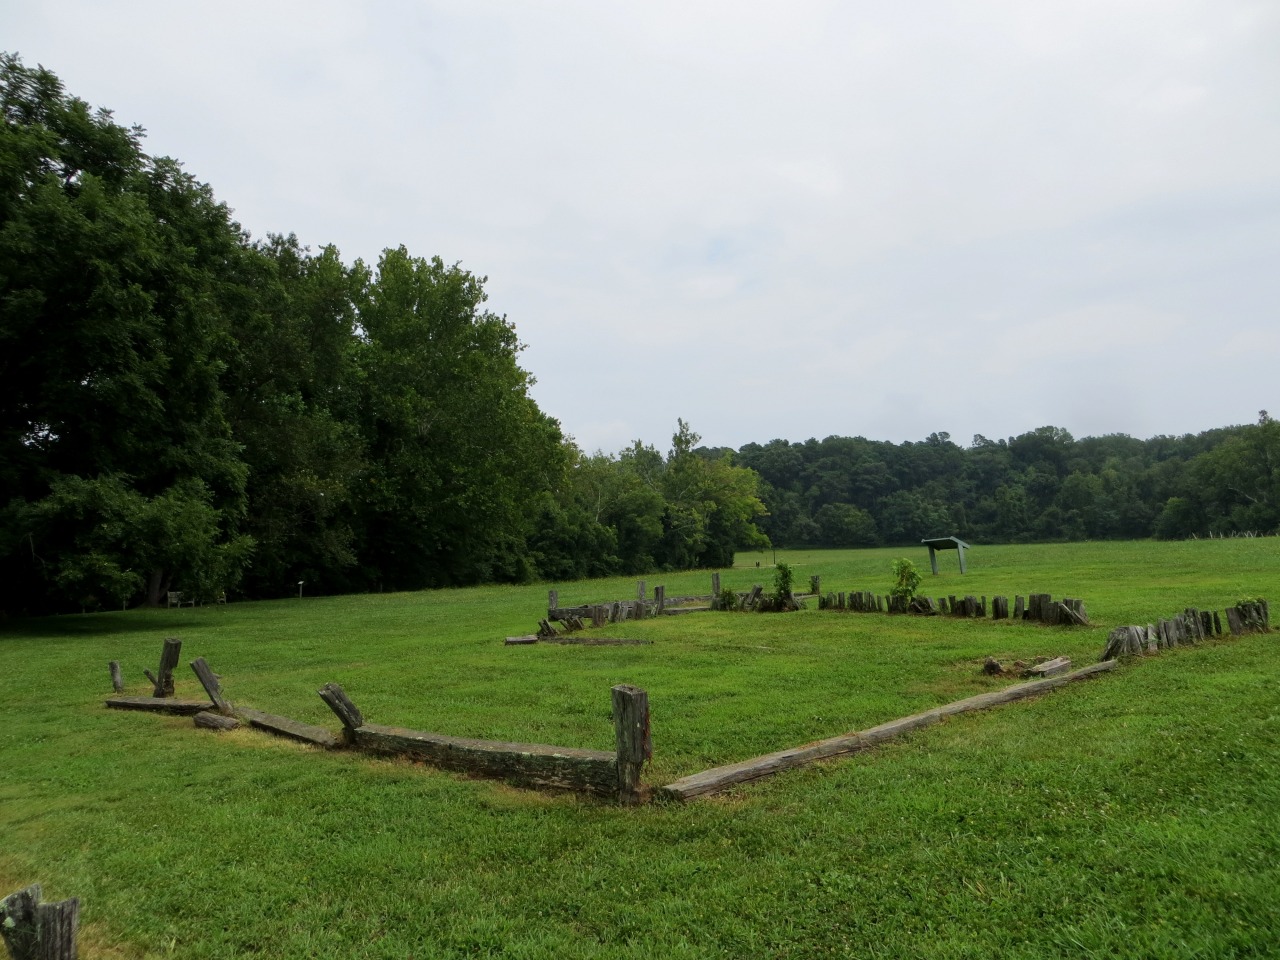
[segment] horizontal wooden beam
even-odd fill
[[[616,753],[546,745],[469,739],[382,725],[366,724],[351,733],[356,748],[380,754],[404,756],[445,769],[505,780],[522,785],[587,791],[605,795],[616,795],[618,791],[617,760]]]
[[[193,715],[206,710],[216,709],[211,701],[205,700],[128,696],[108,698],[104,703],[108,708],[168,713],[183,715]]]
[[[292,739],[329,749],[338,747],[341,743],[340,739],[331,731],[326,728],[305,723],[281,716],[269,714],[248,708],[239,708],[236,715],[249,723],[252,727]]]
[[[953,715],[984,709],[1036,695],[1076,680],[1113,669],[1115,661],[1105,661],[1059,676],[1025,683],[958,701],[861,731],[844,734],[833,738],[701,772],[658,788],[657,795],[665,799],[686,800],[719,792],[734,785],[749,782],[822,760],[862,750],[888,741],[909,732],[929,726]]]

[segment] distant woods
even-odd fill
[[[993,441],[978,435],[966,449],[954,444],[947,433],[935,433],[922,442],[891,443],[839,436],[793,444],[783,440],[749,444],[733,454],[735,464],[752,469],[762,477],[761,496],[768,512],[759,525],[776,546],[858,546],[912,544],[928,536],[955,535],[972,543],[1162,538],[1277,532],[1280,527],[1280,426],[1263,410],[1256,424],[1211,430],[1200,434],[1140,440],[1119,434],[1077,440],[1060,427],[1043,427],[1015,437]]]
[[[173,160],[144,154],[141,132],[67,94],[53,74],[4,55],[0,67],[0,613],[21,614],[163,603],[170,589],[201,599],[312,594],[584,577],[731,565],[735,550],[779,546],[896,544],[953,533],[973,542],[1188,535],[1277,528],[1279,428],[1265,415],[1258,424],[1180,438],[1075,440],[1057,427],[961,449],[944,434],[904,445],[840,437],[711,450],[680,420],[667,452],[638,443],[617,454],[585,454],[533,402],[513,325],[485,308],[484,280],[455,265],[388,248],[374,265],[344,263],[332,246],[312,252],[291,236],[252,241],[213,194]]]

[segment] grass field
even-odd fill
[[[1032,957],[1236,957],[1280,955],[1280,671],[1276,635],[1218,640],[1125,664],[1119,671],[1022,704],[958,718],[868,753],[815,766],[692,804],[623,808],[590,798],[536,793],[402,763],[317,751],[248,731],[213,736],[182,720],[104,710],[109,660],[121,660],[132,692],[145,693],[165,635],[184,639],[178,695],[199,693],[189,660],[204,655],[236,702],[337,728],[315,689],[339,681],[371,721],[468,736],[612,749],[609,686],[626,681],[649,690],[655,752],[649,783],[880,722],[1008,683],[979,673],[981,659],[1067,654],[1079,664],[1095,661],[1110,626],[1168,616],[1188,606],[1220,610],[1245,595],[1277,597],[1280,541],[1252,540],[974,548],[965,578],[948,555],[934,578],[920,548],[926,594],[1083,596],[1095,627],[1067,630],[1017,624],[802,611],[786,615],[699,614],[609,627],[610,633],[654,640],[637,647],[502,646],[503,636],[531,632],[545,607],[547,585],[315,599],[53,618],[0,624],[0,895],[40,880],[48,898],[82,897],[84,957]],[[825,590],[887,589],[892,551],[781,552],[801,586],[820,573]],[[564,604],[633,597],[634,579],[556,585]],[[771,581],[773,556],[743,555],[723,582],[739,589]],[[707,573],[647,577],[673,595],[708,591]]]

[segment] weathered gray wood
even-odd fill
[[[1013,618],[1021,620],[1026,618],[1025,600],[1023,596],[1015,595],[1015,600]]]
[[[1222,628],[1221,619],[1218,611],[1213,611],[1212,615],[1213,629],[1215,635],[1222,635]]]
[[[13,960],[75,960],[77,955],[76,940],[80,905],[78,897],[56,902],[41,902],[42,890],[39,884],[32,885],[0,900],[0,932]]]
[[[1225,610],[1231,635],[1240,635],[1243,631],[1242,621],[1237,607],[1230,607]]]
[[[718,792],[737,784],[753,781],[818,761],[866,749],[907,733],[936,723],[949,716],[988,708],[1032,696],[1114,668],[1115,661],[1106,661],[1055,677],[1030,682],[973,697],[883,724],[864,731],[848,733],[823,741],[708,770],[677,780],[658,789],[658,795],[668,799],[685,800]]]
[[[353,703],[339,684],[333,683],[327,683],[316,692],[320,697],[330,708],[343,725],[345,731],[349,732],[363,725],[365,721],[362,713]]]
[[[119,661],[109,661],[109,669],[114,693],[120,694],[124,692],[124,686],[121,668]]]
[[[535,634],[516,637],[506,637],[504,641],[504,645],[529,645],[538,643],[540,638]]]
[[[559,603],[558,590],[552,590],[548,591],[548,619],[556,618],[559,607]]]
[[[1066,673],[1071,669],[1072,663],[1070,659],[1065,657],[1060,657],[1029,667],[1024,671],[1023,675],[1032,678],[1044,678],[1056,676]]]
[[[522,785],[577,790],[612,796],[618,793],[616,753],[543,745],[467,739],[402,728],[367,724],[354,731],[354,743],[360,749],[379,754],[403,756],[449,770],[505,780]]]
[[[161,698],[174,696],[174,680],[173,673],[179,663],[181,648],[181,640],[177,638],[165,638],[157,674],[152,677],[154,685],[154,697]]]
[[[1146,650],[1149,654],[1157,652],[1159,648],[1158,637],[1155,626],[1151,624],[1147,624],[1145,631]]]
[[[234,709],[231,703],[224,697],[219,679],[209,667],[203,657],[197,657],[191,664],[192,668],[218,712],[226,716],[234,716]]]
[[[617,786],[619,798],[625,803],[638,803],[642,800],[641,773],[643,766],[652,756],[649,706],[647,692],[635,686],[623,684],[612,687],[612,704],[615,729]]]
[[[194,724],[199,727],[220,732],[237,729],[241,724],[236,717],[209,710],[195,714],[194,719]]]
[[[655,589],[656,613],[660,615],[664,612],[665,606],[665,585],[657,585]]]
[[[41,900],[42,889],[40,884],[33,884],[0,900],[0,932],[13,960],[33,960],[37,957],[38,941],[37,907]]]
[[[721,591],[721,576],[719,572],[713,572],[711,576],[711,595],[713,599],[713,602],[719,598]]]
[[[213,704],[207,700],[147,697],[143,696],[119,696],[106,699],[105,704],[108,708],[131,710],[136,710],[184,715],[191,715],[213,708]]]
[[[330,749],[340,745],[340,739],[326,728],[308,724],[285,717],[247,708],[240,708],[237,712],[238,716],[255,728],[291,739]]]

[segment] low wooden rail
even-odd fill
[[[950,716],[988,708],[1032,696],[1114,668],[1114,661],[1106,661],[1051,678],[1024,683],[1001,690],[972,697],[860,731],[848,733],[801,747],[791,748],[737,763],[711,769],[683,778],[659,788],[656,792],[658,798],[683,801],[720,792],[735,785],[754,781],[819,761],[867,749],[907,733],[937,723]]]

